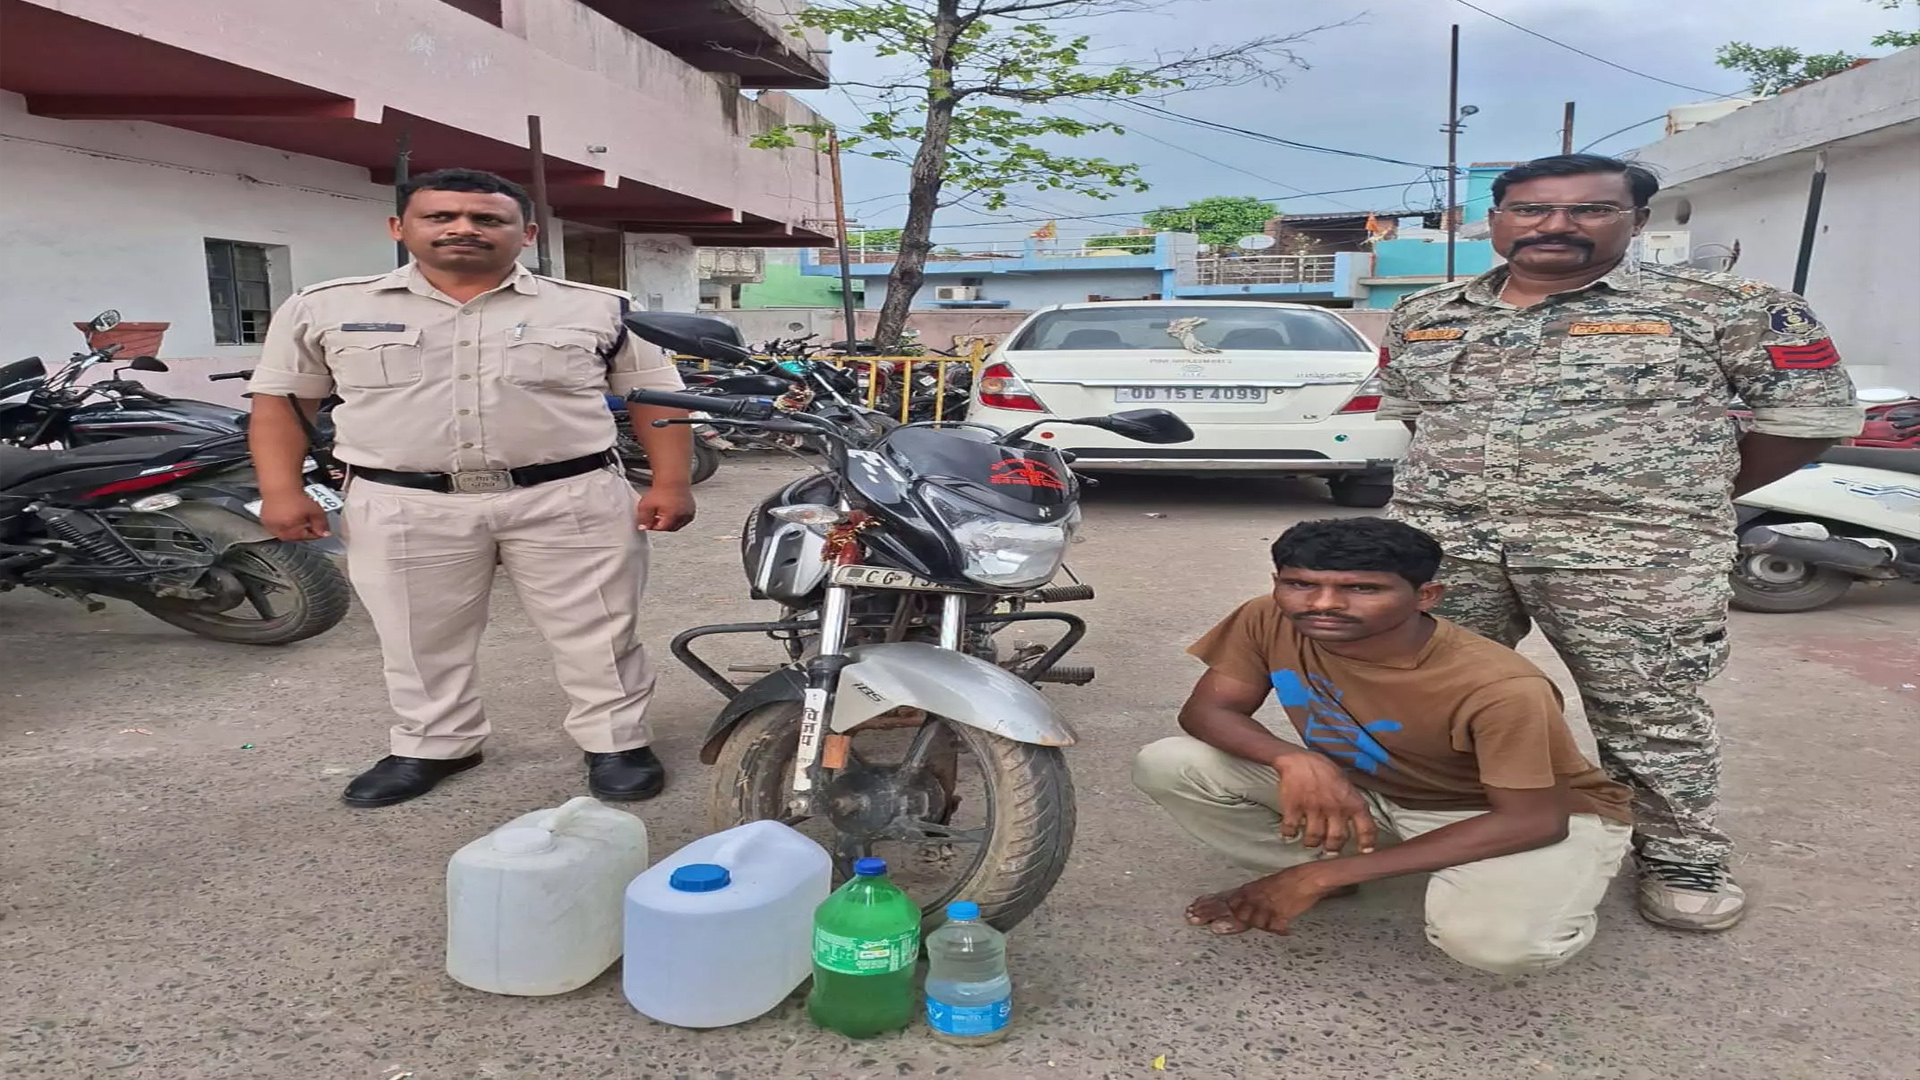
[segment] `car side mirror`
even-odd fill
[[[109,309],[95,316],[88,324],[91,331],[95,333],[100,333],[112,329],[122,321],[120,313],[116,310]]]
[[[1141,409],[1074,421],[1076,423],[1102,428],[1136,441],[1152,444],[1168,444],[1186,442],[1194,438],[1194,432],[1179,416],[1166,409]]]
[[[165,363],[151,356],[140,356],[132,359],[126,366],[132,370],[145,372],[164,373],[170,370]]]

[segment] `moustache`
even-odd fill
[[[1543,235],[1528,237],[1515,241],[1511,250],[1518,250],[1525,247],[1546,244],[1555,244],[1582,249],[1591,252],[1595,244],[1587,238],[1575,235]]]
[[[436,240],[431,245],[435,247],[467,247],[486,250],[495,247],[492,243],[477,239],[455,238],[451,239]]]
[[[1326,622],[1336,622],[1353,624],[1359,622],[1359,620],[1349,617],[1332,613],[1306,612],[1291,616],[1295,621],[1314,620]]]

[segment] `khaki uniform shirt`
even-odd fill
[[[1799,297],[1756,281],[1686,268],[1624,262],[1594,284],[1523,309],[1500,300],[1506,268],[1408,296],[1396,306],[1385,337],[1381,420],[1418,420],[1415,437],[1397,473],[1391,514],[1433,534],[1452,557],[1524,567],[1621,568],[1730,564],[1735,552],[1731,484],[1739,463],[1734,397],[1753,412],[1752,430],[1787,437],[1833,440],[1858,434],[1864,416],[1827,332]]]
[[[310,286],[293,296],[274,314],[249,393],[319,399],[337,393],[341,400],[333,412],[338,459],[351,465],[408,471],[447,472],[505,469],[572,459],[608,450],[614,442],[614,423],[605,396],[637,389],[678,390],[684,386],[670,359],[626,333],[620,321],[628,297],[614,290],[535,275],[518,264],[501,286],[462,305],[432,286],[410,265],[380,276],[343,279]]]

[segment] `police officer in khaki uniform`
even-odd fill
[[[636,800],[657,795],[666,780],[645,717],[655,678],[639,638],[637,611],[645,584],[648,532],[677,530],[692,520],[689,428],[654,428],[651,421],[685,414],[634,405],[633,425],[652,462],[654,485],[637,503],[610,450],[616,436],[604,395],[683,386],[672,364],[627,335],[620,321],[628,299],[616,291],[533,275],[516,261],[535,238],[531,202],[523,189],[490,173],[448,169],[419,176],[402,187],[402,211],[389,225],[415,261],[389,274],[328,282],[302,290],[275,313],[252,383],[251,447],[263,494],[262,520],[279,538],[295,540],[326,535],[325,513],[302,490],[301,462],[309,443],[296,406],[311,418],[322,399],[337,393],[335,454],[350,468],[343,522],[351,579],[380,636],[394,724],[390,755],[349,783],[343,799],[355,807],[389,806],[428,792],[441,779],[477,765],[489,729],[474,670],[497,564],[512,579],[525,611],[552,648],[556,673],[571,703],[564,725],[586,753],[589,791],[604,800]]]
[[[1744,913],[1745,895],[1728,872],[1732,843],[1716,822],[1721,750],[1713,716],[1699,689],[1727,662],[1728,579],[1736,550],[1732,498],[1786,475],[1862,425],[1853,387],[1824,328],[1800,298],[1766,284],[1715,272],[1634,262],[1626,256],[1659,183],[1645,168],[1593,155],[1566,155],[1528,162],[1504,173],[1493,185],[1492,240],[1507,263],[1479,277],[1417,293],[1398,304],[1387,331],[1382,418],[1404,420],[1416,434],[1397,475],[1390,513],[1438,537],[1448,555],[1440,613],[1510,647],[1537,624],[1577,681],[1605,767],[1634,791],[1640,913],[1657,924],[1692,930],[1725,930]],[[1742,438],[1728,411],[1735,397],[1753,412],[1752,429]]]

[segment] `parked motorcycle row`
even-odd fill
[[[109,379],[82,385],[83,374],[114,362],[120,347],[111,345],[77,354],[53,375],[36,356],[0,367],[0,593],[27,586],[98,608],[103,597],[127,600],[165,622],[215,640],[261,645],[282,645],[321,634],[345,617],[349,586],[331,555],[339,551],[338,540],[291,543],[275,539],[258,520],[259,492],[246,445],[246,414],[217,405],[156,395],[124,373],[167,371],[161,361],[141,356],[113,369]],[[334,479],[310,459],[307,491],[331,513],[342,505]],[[102,334],[120,321],[110,310],[88,324]]]

